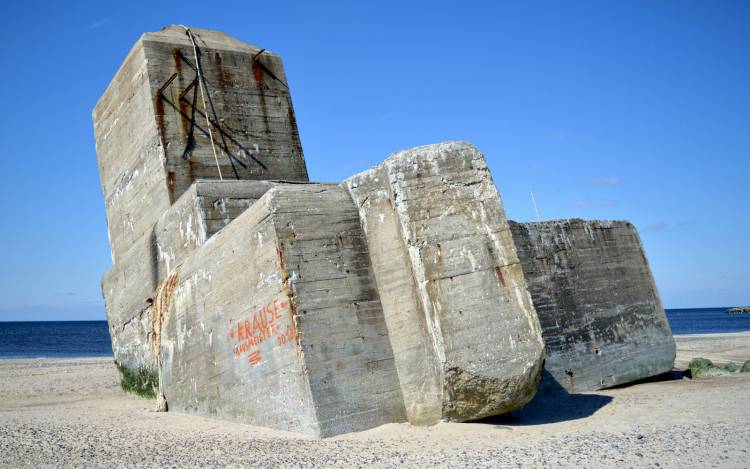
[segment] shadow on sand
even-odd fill
[[[614,386],[607,388],[608,389],[622,389],[642,384],[681,380],[687,378],[692,380],[692,375],[689,369],[684,371],[675,369],[665,373],[635,381]]]
[[[584,418],[593,414],[598,410],[608,404],[613,398],[609,396],[605,396],[589,394],[571,394],[562,387],[553,376],[545,370],[539,389],[535,397],[525,406],[521,409],[506,415],[490,417],[475,422],[493,425],[506,425],[515,426],[536,425],[566,421]]]

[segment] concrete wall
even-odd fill
[[[510,223],[516,248],[541,325],[546,346],[546,368],[558,383],[571,392],[593,390],[633,381],[671,371],[675,356],[675,344],[638,235],[633,225],[624,221],[587,221],[575,219],[535,223]]]
[[[369,264],[367,246],[359,224],[358,212],[346,191],[335,186],[298,185],[274,188],[189,257],[179,269],[158,331],[161,363],[160,381],[170,409],[322,436],[357,431],[405,419],[402,396],[382,312]]]
[[[206,83],[207,111],[203,106],[196,80],[197,73],[192,44],[181,27],[173,26],[156,33],[145,33],[135,45],[96,106],[93,115],[101,182],[105,200],[113,260],[115,264],[142,235],[150,230],[160,215],[197,179],[219,179],[219,174],[213,154],[205,117],[208,111],[222,174],[225,179],[308,181],[289,91],[280,58],[267,50],[259,55],[260,49],[233,39],[220,32],[195,29],[201,64]]]
[[[148,74],[143,42],[138,41],[94,109],[93,116],[97,157],[107,216],[108,230],[113,264],[117,263],[132,245],[145,233],[151,230],[156,220],[170,205],[172,201],[167,190],[167,176],[163,166],[164,150],[155,120],[152,91],[148,81]]]
[[[151,305],[159,283],[177,266],[221,228],[225,226],[256,201],[271,187],[278,183],[270,181],[201,181],[195,183],[170,207],[160,217],[152,230],[147,232],[136,241],[118,263],[113,266],[103,279],[102,285],[115,358],[118,363],[126,367],[154,366],[148,342],[148,338],[152,331]]]
[[[289,89],[281,58],[273,53],[233,39],[220,32],[194,29],[200,52],[201,69],[206,83],[208,114],[217,147],[222,176],[226,179],[278,180],[304,181],[308,179]],[[148,77],[154,100],[156,123],[165,146],[166,169],[171,200],[176,200],[197,179],[217,179],[218,173],[208,133],[205,113],[199,88],[192,85],[196,78],[196,66],[192,44],[182,27],[173,26],[158,32],[145,34],[142,39],[148,66]],[[176,78],[157,96],[156,92],[176,74]]]
[[[195,192],[181,203],[176,203],[197,179],[219,179],[206,120],[208,113],[222,174],[225,180],[308,180],[288,86],[281,59],[274,54],[234,39],[221,32],[193,29],[198,46],[207,102],[204,107],[197,83],[197,67],[192,43],[182,27],[172,26],[155,33],[145,33],[134,46],[94,109],[93,117],[100,176],[105,203],[113,266],[101,281],[115,354],[119,363],[134,366],[151,365],[145,338],[150,334],[151,312],[150,303],[157,285],[179,261],[260,196],[233,196],[229,185],[221,186],[225,196],[217,206],[192,207],[210,198]],[[192,188],[206,191],[207,183]],[[197,226],[199,219],[207,226]]]
[[[200,52],[197,62],[186,30],[175,26],[141,37],[94,110],[97,151],[114,263],[102,284],[116,361],[127,367],[144,366],[159,370],[162,393],[172,409],[327,437],[406,419],[416,424],[477,419],[518,409],[533,397],[540,379],[546,338],[549,371],[564,385],[580,389],[609,386],[664,371],[674,357],[674,345],[637,235],[630,224],[572,221],[514,226],[513,236],[482,153],[468,143],[450,142],[398,152],[376,167],[336,185],[309,183],[281,58],[212,30],[193,30]],[[206,79],[205,107],[197,78],[198,66]]]
[[[409,421],[416,424],[430,424],[442,420],[469,420],[510,411],[521,406],[533,397],[540,378],[544,349],[539,326],[505,218],[501,202],[482,154],[469,143],[453,142],[416,148],[392,155],[380,166],[347,179],[342,185],[348,189],[357,205],[364,230],[393,348]]]
[[[154,228],[154,237],[158,269],[157,276],[160,281],[198,247],[204,244],[206,240],[222,229],[259,199],[272,187],[279,183],[271,181],[216,181],[200,180],[193,184],[173,206],[160,217]]]

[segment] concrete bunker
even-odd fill
[[[546,369],[557,382],[570,392],[595,390],[635,381],[670,371],[673,367],[676,348],[640,239],[634,226],[626,221],[590,221],[573,219],[543,222],[521,223],[509,222],[516,248],[541,326],[546,348]]]
[[[158,376],[157,397],[171,409],[325,437],[402,420],[417,424],[476,419],[517,409],[534,397],[541,375],[544,356],[543,328],[534,309],[539,278],[525,268],[532,245],[522,243],[509,223],[483,155],[467,142],[447,142],[394,153],[378,166],[337,184],[309,183],[282,61],[274,54],[213,31],[172,26],[156,33],[145,33],[131,51],[94,110],[97,155],[107,215],[113,264],[102,284],[116,365],[124,370],[145,370],[144,376]]]
[[[271,52],[242,42],[217,31],[194,29],[189,36],[183,26],[170,26],[158,32],[146,33],[135,44],[95,107],[93,113],[97,157],[106,211],[113,266],[103,280],[103,290],[116,361],[122,366],[154,367],[147,347],[152,322],[150,303],[157,286],[177,260],[163,268],[158,265],[169,253],[160,249],[154,229],[162,217],[170,217],[183,204],[191,204],[192,200],[177,201],[200,179],[228,182],[284,180],[306,182],[308,178],[289,90],[281,59]],[[227,187],[226,198],[252,200],[245,196],[232,197],[234,188]],[[206,98],[204,107],[201,91]]]
[[[331,436],[404,420],[403,401],[380,303],[368,261],[368,252],[355,207],[346,191],[334,185],[293,185],[275,187],[185,260],[179,269],[168,309],[160,326],[159,365],[161,389],[171,409],[321,436]]]
[[[483,155],[473,146],[464,142],[449,142],[416,148],[393,154],[381,165],[343,181],[359,210],[395,356],[409,421],[416,424],[429,424],[444,420],[464,421],[512,411],[528,402],[536,391],[543,361],[543,345],[538,322],[515,251],[500,198],[490,175]]]

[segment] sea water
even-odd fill
[[[111,357],[112,353],[109,333],[106,321],[54,321],[52,322],[0,322],[0,358],[52,358],[75,357]],[[666,312],[673,334],[721,333],[750,331],[750,314],[731,314],[726,312],[727,307],[717,308],[667,309]]]
[[[718,333],[743,332],[750,331],[750,314],[727,313],[728,306],[719,308],[665,309],[673,334],[695,334]]]
[[[52,358],[75,357],[103,357],[112,356],[111,342],[106,321],[45,321],[43,322],[0,322],[0,358]]]

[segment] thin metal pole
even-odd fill
[[[537,221],[541,221],[541,218],[533,192],[533,191],[530,190],[530,194],[532,203],[535,211],[536,213]]]
[[[183,25],[181,25],[186,31],[186,33],[192,42],[193,48],[199,87],[204,110],[205,116],[213,153],[220,180],[223,180],[223,178],[215,146],[211,123],[209,119],[207,103],[204,92],[205,84],[201,70],[201,65],[199,60],[196,42],[190,29]],[[206,88],[205,93],[209,92]]]

